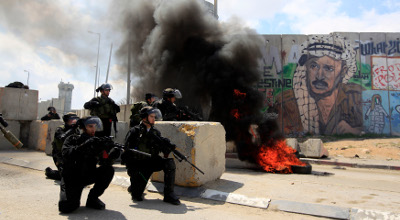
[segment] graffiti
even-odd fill
[[[292,86],[292,79],[280,79],[268,78],[264,78],[263,80],[262,78],[258,84],[258,88],[291,88]]]
[[[274,102],[274,90],[272,89],[267,89],[263,88],[265,89],[259,88],[261,89],[257,89],[261,92],[265,93],[265,97],[264,104],[265,106],[269,106],[269,107],[273,106]]]
[[[376,44],[373,42],[360,43],[360,47],[361,55],[367,56],[365,55],[384,54],[392,55],[390,54],[400,53],[400,40],[392,41],[392,40],[387,43],[385,42],[380,42]],[[355,41],[358,42],[360,41]],[[387,54],[386,52],[387,50]]]
[[[400,57],[373,56],[371,57],[372,69],[372,89],[377,90],[386,90],[388,89],[392,91],[395,90],[400,90]]]
[[[281,73],[282,71],[282,66],[281,62],[280,53],[277,47],[276,47],[272,45],[270,46],[269,47],[269,51],[267,51],[267,46],[260,48],[262,56],[262,58],[260,62],[260,66],[263,73],[263,76],[272,76],[275,72],[274,70],[273,72],[273,67],[275,67],[276,71],[276,73]]]
[[[382,99],[380,95],[378,94],[374,94],[371,99],[371,104],[367,111],[365,115],[365,120],[369,120],[369,125],[367,131],[370,133],[375,133],[382,134],[385,126],[385,117],[390,118],[388,114],[385,110],[382,105]]]
[[[323,35],[309,36],[309,39],[302,44],[302,55],[307,55],[305,60],[300,59],[305,65],[298,63],[293,78],[293,89],[284,91],[283,95],[282,109],[279,111],[282,115],[284,125],[297,126],[291,128],[299,131],[304,131],[305,133],[320,134],[350,133],[359,134],[362,128],[362,106],[359,104],[361,100],[361,87],[353,83],[348,83],[348,81],[357,71],[356,58],[356,54],[352,45],[341,36],[334,34],[329,35]],[[351,68],[341,68],[344,63]],[[294,118],[299,118],[301,123],[292,123],[298,120]],[[339,72],[334,70],[347,71],[345,72]]]

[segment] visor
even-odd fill
[[[177,89],[175,89],[173,93],[175,98],[180,99],[182,98],[182,96],[181,92]]]
[[[94,124],[95,124],[96,128],[96,132],[98,131],[102,131],[103,129],[102,123],[100,119],[101,118],[95,117],[91,117],[87,119],[84,122],[85,128],[87,125]]]
[[[155,108],[152,109],[147,112],[149,114],[147,115],[154,114],[155,114],[155,117],[156,121],[162,121],[162,115],[160,110]]]

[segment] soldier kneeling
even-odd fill
[[[86,207],[100,210],[105,209],[105,205],[98,197],[102,195],[105,190],[109,185],[114,175],[114,169],[112,166],[114,160],[118,158],[120,154],[120,149],[115,147],[112,141],[107,141],[108,139],[95,137],[95,132],[103,130],[101,120],[97,117],[87,117],[82,119],[78,120],[77,124],[83,132],[81,135],[72,135],[65,140],[62,149],[63,165],[59,206],[59,211],[63,213],[69,213],[79,208],[82,191],[84,187],[94,183],[93,187],[90,191],[86,203]]]
[[[123,162],[126,166],[130,177],[131,185],[128,190],[131,194],[133,201],[142,201],[143,199],[142,195],[149,179],[153,172],[164,170],[164,201],[178,206],[181,202],[174,192],[175,172],[176,167],[173,158],[168,158],[169,153],[177,147],[169,142],[167,138],[162,138],[160,132],[153,127],[157,118],[161,118],[161,112],[157,109],[148,106],[141,109],[140,114],[141,120],[140,124],[131,128],[126,137],[125,144],[125,150],[121,157]],[[128,149],[134,149],[148,153],[152,156],[148,157],[134,153]],[[164,155],[164,159],[159,155],[161,151]]]

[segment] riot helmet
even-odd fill
[[[103,126],[101,120],[96,116],[87,116],[78,120],[77,125],[78,123],[79,128],[84,129],[86,129],[86,126],[93,125],[96,127],[96,132],[101,131],[103,130]]]
[[[96,92],[107,90],[112,90],[113,88],[111,84],[107,83],[105,84],[103,84],[96,89]]]
[[[145,100],[152,99],[150,98],[154,98],[157,96],[155,94],[151,93],[146,93],[145,96]]]
[[[151,114],[155,114],[155,117],[156,121],[161,121],[162,119],[162,115],[160,110],[156,108],[154,108],[150,106],[145,106],[147,107],[143,107],[140,111],[140,115],[141,119],[145,119],[146,118]]]
[[[49,106],[47,110],[50,112],[54,111],[55,113],[56,109],[54,107],[50,106],[50,108]]]
[[[174,97],[178,99],[182,98],[182,96],[181,92],[177,89],[168,88],[164,90],[163,93],[163,97],[166,98],[170,98]]]
[[[67,122],[71,120],[74,121],[76,121],[71,123],[74,124],[75,124],[78,119],[79,121],[79,117],[73,112],[67,112],[69,113],[65,114],[62,118],[65,123],[69,123]]]

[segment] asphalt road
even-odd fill
[[[216,219],[220,220],[224,218],[229,220],[238,219],[321,219],[315,217],[291,213],[248,207],[210,200],[198,199],[181,198],[182,204],[179,206],[175,206],[162,202],[162,195],[148,192],[145,196],[145,201],[138,203],[133,203],[125,188],[114,185],[109,187],[101,198],[106,204],[106,210],[99,211],[85,208],[84,206],[89,188],[84,189],[81,201],[81,207],[73,213],[67,215],[58,213],[59,182],[44,178],[44,172],[31,169],[0,163],[0,219]]]

